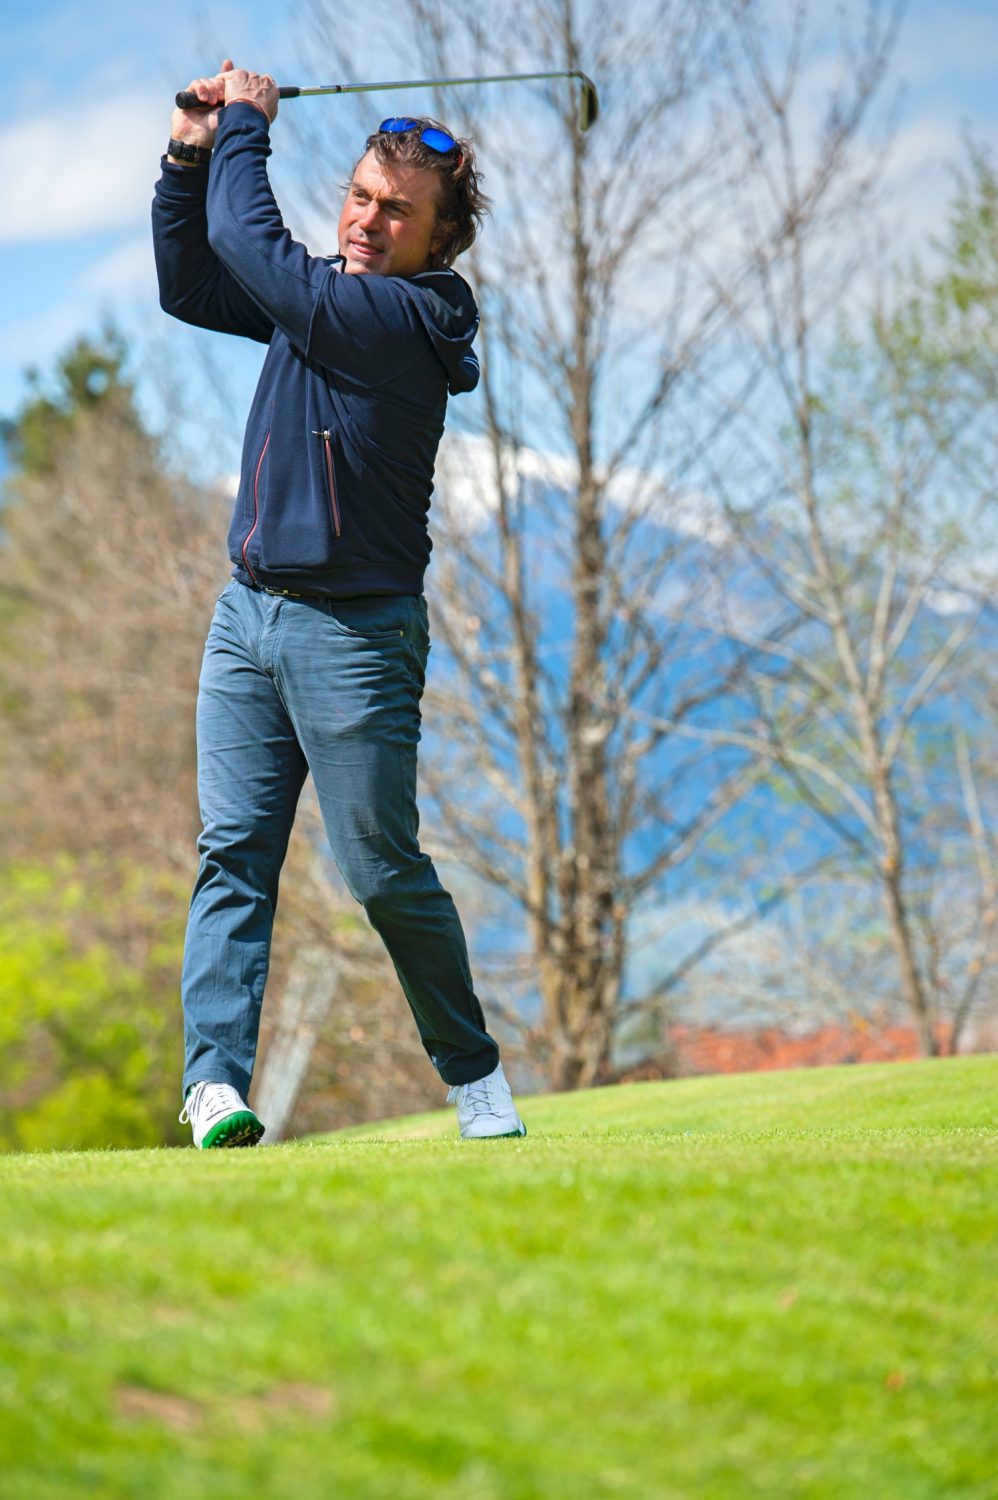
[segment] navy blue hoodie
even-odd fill
[[[238,102],[223,110],[209,168],[184,168],[164,158],[151,212],[162,308],[185,322],[270,344],[247,421],[229,548],[236,578],[278,590],[336,595],[420,593],[431,546],[427,525],[436,453],[444,423],[447,395],[474,389],[480,371],[472,346],[479,319],[471,289],[454,270],[425,272],[408,278],[342,272],[342,257],[312,257],[285,227],[268,181],[269,125],[260,109]]]

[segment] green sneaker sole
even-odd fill
[[[265,1128],[252,1111],[235,1111],[207,1132],[200,1149],[244,1147],[254,1146],[264,1134]]]

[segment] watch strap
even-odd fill
[[[171,137],[169,142],[167,154],[172,157],[185,162],[201,165],[209,163],[213,148],[198,146],[187,142],[183,142]]]

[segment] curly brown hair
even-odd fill
[[[437,227],[447,231],[446,237],[431,261],[433,270],[450,267],[455,259],[472,245],[491,207],[491,202],[481,189],[481,174],[477,167],[474,149],[470,139],[457,137],[439,122],[429,117],[414,117],[415,129],[395,132],[376,132],[368,137],[364,152],[373,151],[379,166],[388,173],[393,167],[402,166],[433,171],[438,179]],[[419,131],[428,126],[443,131],[455,140],[455,148],[445,153],[436,151],[421,140]]]

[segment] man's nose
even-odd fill
[[[372,227],[379,217],[381,212],[379,203],[372,201],[363,206],[357,221],[364,229]]]

